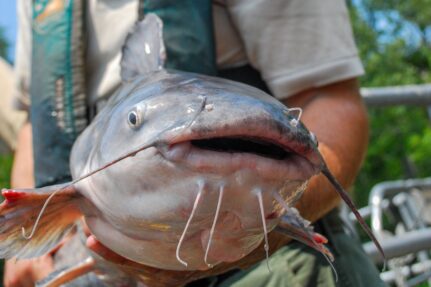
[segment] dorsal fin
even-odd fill
[[[161,70],[163,66],[166,56],[162,32],[163,24],[160,18],[154,14],[147,14],[143,20],[135,24],[134,28],[127,36],[122,50],[121,69],[121,77],[123,81],[128,81],[139,75],[145,74],[151,72]]]

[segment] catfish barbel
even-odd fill
[[[128,259],[152,267],[171,270],[207,270],[220,263],[238,261],[257,248],[264,239],[268,255],[267,233],[276,228],[331,257],[329,250],[324,247],[325,239],[313,231],[306,220],[302,219],[293,206],[303,193],[310,178],[321,172],[328,178],[342,198],[351,208],[365,230],[381,251],[381,247],[359,214],[345,191],[331,174],[318,150],[316,137],[299,121],[297,109],[290,109],[272,97],[257,89],[237,82],[200,75],[163,69],[164,49],[161,32],[162,23],[155,15],[147,15],[127,38],[123,51],[122,68],[123,85],[75,142],[71,155],[70,166],[73,182],[30,190],[6,189],[2,191],[5,200],[0,207],[0,257],[5,258],[28,258],[43,255],[55,246],[82,215],[89,228],[101,243]]]

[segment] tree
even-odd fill
[[[428,8],[431,0],[412,0],[408,1],[394,0],[363,0],[349,5],[353,28],[359,51],[366,70],[366,75],[361,78],[361,86],[387,86],[424,83],[431,82],[431,29],[428,23],[431,12]],[[372,186],[381,181],[405,178],[430,176],[431,166],[431,130],[425,107],[421,108],[405,107],[400,106],[388,108],[373,108],[369,109],[371,129],[371,135],[369,148],[364,166],[355,186],[355,197],[360,205],[367,204],[368,192]]]
[[[4,34],[4,30],[1,26],[0,28],[0,57],[5,58],[7,58],[7,50],[9,46],[9,45]]]

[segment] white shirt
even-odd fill
[[[353,38],[345,0],[216,0],[213,6],[217,62],[219,69],[239,66],[249,63],[261,72],[263,78],[272,92],[277,98],[282,99],[309,88],[322,86],[363,74],[363,70]],[[120,83],[120,53],[125,37],[137,19],[138,0],[87,0],[87,55],[86,70],[87,90],[89,102],[93,103],[100,98],[110,96]],[[18,4],[20,22],[16,60],[21,64],[17,66],[18,88],[30,83],[28,70],[31,55],[29,46],[31,13],[31,1],[21,0]],[[22,88],[15,97],[18,101],[25,92]]]

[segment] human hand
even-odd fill
[[[5,287],[34,287],[36,282],[42,279],[53,271],[54,267],[52,255],[48,254],[37,258],[29,259],[24,259],[16,261],[15,259],[10,259],[5,262],[5,266],[3,282]]]

